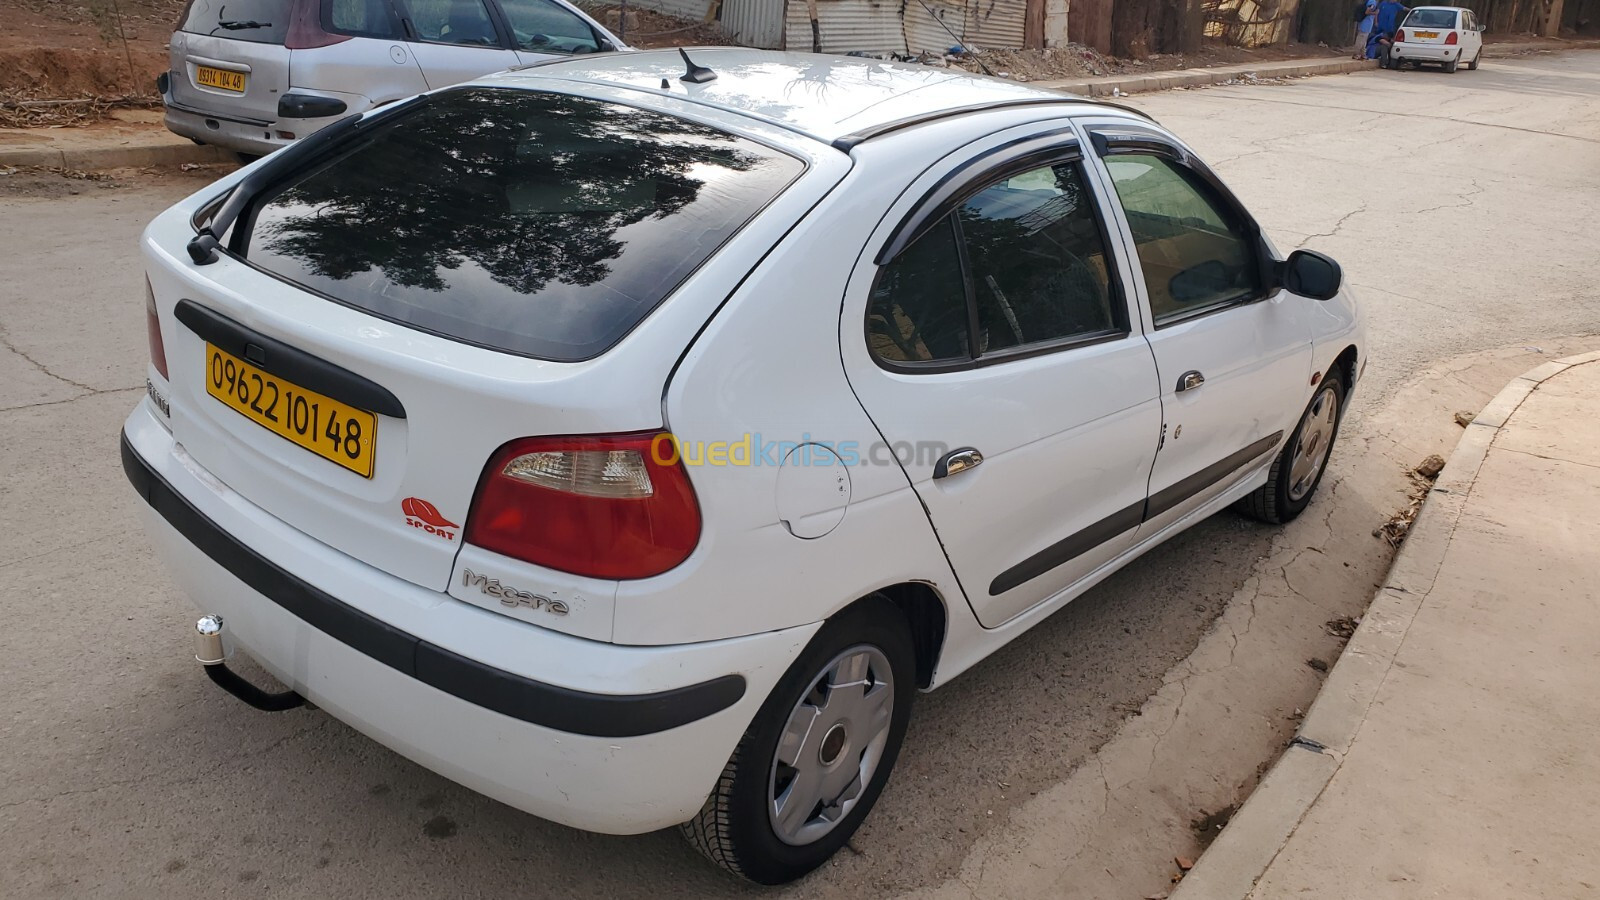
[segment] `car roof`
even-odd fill
[[[734,113],[761,119],[847,149],[852,142],[899,125],[961,112],[1021,104],[1088,103],[1083,98],[955,69],[897,63],[870,58],[732,48],[689,48],[685,51],[696,65],[711,68],[717,79],[697,84],[680,81],[686,67],[677,50],[623,52],[574,57],[513,70],[494,76],[490,82],[558,80],[611,85],[681,98]]]
[[[1439,10],[1459,12],[1466,11],[1466,7],[1446,6],[1420,6],[1413,7],[1408,11],[1413,12],[1424,10]]]

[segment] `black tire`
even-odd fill
[[[1475,71],[1479,68],[1479,64],[1481,60],[1482,50],[1480,46],[1480,49],[1471,62],[1467,64],[1468,71]]]
[[[237,161],[240,166],[245,166],[255,162],[261,158],[261,155],[242,152],[235,152],[234,155]]]
[[[1338,374],[1334,373],[1323,379],[1299,421],[1294,432],[1272,464],[1267,483],[1238,502],[1237,509],[1248,516],[1276,524],[1286,523],[1298,517],[1310,503],[1326,471],[1343,417],[1346,388]],[[1307,490],[1298,497],[1293,496],[1291,473],[1294,459],[1298,455],[1303,437],[1314,412],[1330,390],[1337,405],[1331,432],[1327,438],[1327,450],[1319,469]]]
[[[1441,68],[1444,73],[1452,73],[1456,72],[1459,64],[1459,59],[1451,59],[1442,63]]]
[[[871,809],[887,781],[903,741],[916,688],[915,659],[907,620],[897,607],[885,598],[872,596],[825,623],[771,693],[736,748],[698,816],[679,827],[686,839],[711,861],[733,873],[764,885],[788,883],[815,869],[846,844]],[[888,732],[876,769],[849,811],[822,837],[801,847],[784,842],[777,834],[768,809],[779,738],[791,715],[837,655],[861,645],[878,649],[889,662],[893,704]]]

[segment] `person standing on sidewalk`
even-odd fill
[[[1357,6],[1356,17],[1358,31],[1353,58],[1358,59],[1364,59],[1373,58],[1371,39],[1376,20],[1378,7],[1378,0],[1364,0]]]

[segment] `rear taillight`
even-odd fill
[[[151,361],[159,374],[165,379],[169,379],[168,369],[155,299],[148,279],[146,279],[147,334]]]
[[[1403,30],[1397,30],[1393,39],[1395,43],[1401,43],[1405,41],[1405,34]]]
[[[302,49],[310,49],[328,46],[351,40],[352,35],[336,34],[330,33],[323,28],[320,18],[320,3],[315,0],[299,0],[294,6],[284,41],[284,47],[291,50]]]
[[[1458,42],[1458,36],[1456,32],[1453,31],[1448,34],[1444,43],[1447,45],[1456,45]]]
[[[526,438],[509,443],[494,454],[482,475],[465,527],[464,541],[507,556],[574,574],[607,579],[639,579],[663,573],[685,560],[698,542],[701,520],[694,492],[671,436],[655,431],[613,435]]]

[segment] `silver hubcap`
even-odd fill
[[[1327,387],[1320,392],[1305,416],[1298,432],[1298,441],[1293,456],[1290,476],[1289,499],[1296,501],[1305,497],[1316,483],[1327,461],[1338,419],[1338,397],[1333,388]]]
[[[850,813],[881,763],[892,717],[894,685],[888,660],[875,646],[859,645],[843,651],[825,666],[790,714],[779,740],[769,780],[769,818],[776,834],[784,843],[797,846],[813,843],[828,834]]]

